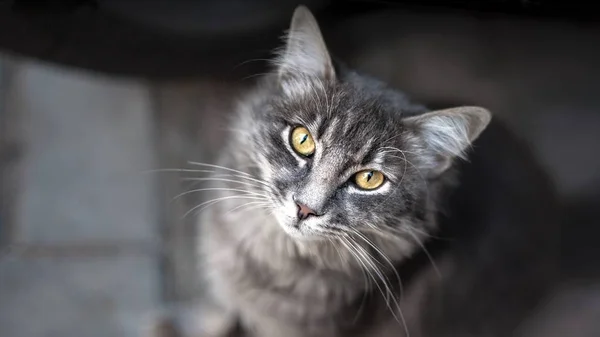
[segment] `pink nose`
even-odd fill
[[[311,215],[316,215],[316,212],[305,205],[297,202],[298,212],[298,218],[301,220],[303,220],[307,218]]]

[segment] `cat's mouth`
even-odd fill
[[[310,217],[302,220],[298,215],[297,204],[292,201],[282,203],[274,213],[276,219],[279,225],[285,233],[295,239],[306,241],[322,240],[327,238],[329,234],[322,230],[319,223],[326,220],[325,217]]]

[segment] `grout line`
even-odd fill
[[[19,130],[17,117],[9,107],[8,101],[13,69],[11,69],[12,63],[10,58],[0,54],[0,248],[6,247],[13,241],[16,230],[14,222],[14,202],[17,190],[16,167],[15,163],[19,160],[19,149],[14,130]]]
[[[0,251],[0,258],[28,258],[51,257],[105,257],[127,255],[153,255],[161,252],[161,246],[149,243],[124,241],[126,242],[94,242],[72,243],[48,244],[13,244]]]

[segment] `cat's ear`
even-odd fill
[[[334,68],[328,51],[317,22],[309,9],[304,6],[298,6],[294,12],[287,38],[285,48],[277,61],[279,75],[283,76],[287,74],[304,74],[333,80],[335,76]]]
[[[457,157],[465,159],[466,151],[474,141],[488,125],[491,120],[491,113],[483,108],[466,106],[430,112],[416,116],[411,117],[404,119],[404,123],[412,129],[415,133],[423,155],[425,169],[427,170],[429,175],[438,175],[444,171],[450,166],[453,159]]]

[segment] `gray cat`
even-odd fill
[[[548,245],[538,235],[536,224],[545,223],[551,232],[552,224],[542,206],[531,210],[524,204],[536,196],[508,191],[510,171],[494,175],[499,170],[518,170],[519,164],[510,167],[500,154],[496,164],[476,164],[486,160],[493,162],[495,154],[485,152],[486,134],[493,133],[490,113],[481,107],[467,106],[432,111],[379,82],[333,63],[314,17],[304,6],[294,12],[287,42],[275,62],[275,68],[240,104],[231,126],[232,131],[219,159],[218,200],[199,220],[201,271],[207,280],[210,309],[199,318],[207,336],[241,335],[267,337],[404,336],[511,336],[529,311],[534,307],[546,286],[540,280],[549,269],[534,261],[532,245],[543,252]],[[505,200],[517,210],[511,214],[484,203],[489,200]],[[513,179],[536,186],[537,173]],[[483,189],[483,184],[503,184],[493,192]],[[473,142],[481,137],[481,146]],[[468,193],[460,186],[470,186]]]

